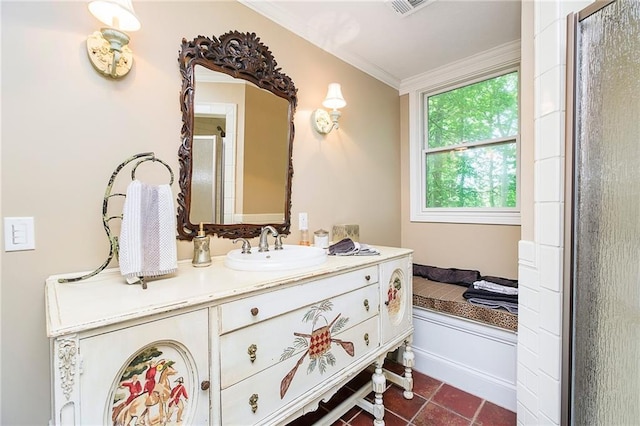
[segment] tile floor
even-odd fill
[[[385,410],[384,418],[386,426],[424,426],[428,425],[477,426],[516,426],[516,414],[510,411],[423,374],[414,370],[414,399],[406,400],[402,395],[403,389],[390,383],[383,395]],[[371,378],[371,374],[363,371],[335,394],[333,398],[326,403],[321,403],[319,409],[291,422],[286,426],[308,426],[320,421],[325,414]],[[352,426],[371,425],[374,417],[358,407],[353,407],[331,426]],[[387,360],[384,367],[399,374],[404,371],[402,366]]]

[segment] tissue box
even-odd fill
[[[334,225],[332,229],[332,241],[337,242],[345,238],[350,238],[355,242],[359,242],[359,225],[354,225],[348,224],[350,225]]]

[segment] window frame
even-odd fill
[[[521,163],[520,148],[521,108],[521,71],[519,65],[519,51],[510,51],[502,52],[494,58],[489,55],[481,60],[474,58],[467,64],[457,63],[443,68],[433,75],[427,77],[422,83],[427,83],[406,91],[409,93],[410,157],[410,221],[415,222],[432,222],[513,225],[520,225],[520,195],[521,181],[520,177]],[[518,72],[518,134],[514,137],[503,138],[508,141],[514,140],[516,145],[516,206],[511,208],[426,208],[426,181],[427,125],[425,109],[425,98],[512,72]],[[497,140],[491,140],[493,145]]]

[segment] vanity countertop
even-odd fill
[[[317,266],[284,271],[254,272],[232,270],[224,265],[225,255],[213,257],[211,266],[202,268],[193,267],[190,260],[181,261],[175,274],[148,280],[148,288],[144,290],[140,284],[129,285],[121,275],[119,268],[108,269],[89,279],[73,283],[59,283],[58,278],[79,276],[83,273],[57,275],[49,277],[46,282],[45,298],[47,323],[47,336],[52,337],[88,330],[131,319],[140,318],[181,308],[214,302],[224,302],[283,285],[291,286],[313,278],[329,276],[350,269],[365,267],[380,261],[397,258],[412,253],[410,249],[375,246],[380,252],[380,256],[328,256],[326,262]]]

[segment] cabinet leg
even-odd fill
[[[412,390],[413,386],[412,369],[414,365],[415,353],[414,355],[411,345],[411,341],[409,337],[405,342],[405,345],[403,355],[403,364],[405,368],[404,377],[404,390],[403,395],[405,399],[412,399],[414,395]]]
[[[372,376],[372,380],[373,390],[375,394],[373,409],[374,422],[372,423],[376,426],[385,426],[384,417],[384,406],[382,397],[386,387],[386,378],[382,371],[383,360],[377,360],[375,366],[375,370]]]

